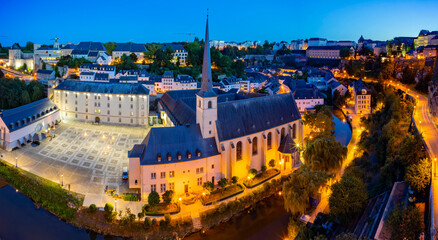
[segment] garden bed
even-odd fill
[[[218,202],[237,195],[243,192],[244,191],[244,187],[242,185],[238,184],[233,184],[235,185],[231,185],[224,188],[218,189],[212,192],[207,196],[203,196],[201,199],[203,205],[210,205],[215,202]]]
[[[55,215],[66,220],[73,220],[75,217],[77,209],[83,204],[84,195],[71,192],[71,194],[66,190],[62,188],[59,184],[43,178],[31,173],[15,167],[4,161],[0,160],[0,176],[16,189],[30,198],[35,202]]]
[[[248,180],[245,180],[243,184],[248,188],[253,188],[267,181],[280,174],[280,171],[276,169],[270,169],[257,175],[252,179]]]
[[[180,212],[180,207],[175,203],[165,204],[167,203],[159,203],[158,205],[154,206],[147,204],[143,206],[143,211],[146,216],[163,216],[166,214],[176,214]]]

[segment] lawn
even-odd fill
[[[234,196],[243,192],[244,191],[244,187],[242,185],[238,184],[232,184],[234,185],[226,186],[228,187],[218,189],[212,192],[208,195],[202,197],[201,200],[204,205],[209,205],[215,202],[218,202]]]
[[[162,202],[155,206],[150,206],[152,205],[147,204],[143,206],[143,212],[148,216],[160,216],[166,214],[175,214],[179,212],[180,210],[179,206],[175,203],[165,204],[167,203]]]
[[[29,197],[35,202],[52,213],[61,218],[67,220],[74,220],[77,209],[82,205],[84,197],[83,195],[71,192],[71,195],[57,183],[51,181],[40,177],[36,175],[18,168],[18,169],[4,161],[0,160],[0,176],[19,191]]]
[[[245,187],[250,188],[256,187],[257,186],[280,174],[280,171],[276,169],[270,169],[266,171],[256,175],[253,179],[245,180],[244,183]]]

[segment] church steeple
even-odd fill
[[[211,65],[210,52],[209,36],[208,19],[208,15],[207,13],[206,30],[205,32],[204,47],[203,63],[202,68],[202,74],[201,89],[199,93],[198,91],[198,95],[202,97],[207,97],[214,96],[216,95],[214,91],[213,92],[212,81]]]

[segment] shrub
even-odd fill
[[[231,179],[233,184],[236,184],[237,183],[239,178],[237,176],[233,176],[232,179]]]
[[[143,212],[139,212],[137,215],[137,216],[139,220],[143,218],[144,217],[144,213]]]
[[[261,169],[261,170],[263,173],[267,171],[267,167],[266,166],[262,166]]]
[[[163,219],[162,218],[159,222],[159,226],[162,228],[165,228],[167,225],[166,221]]]
[[[170,213],[169,215],[168,213],[164,215],[164,218],[167,225],[169,225],[171,222],[171,218]]]
[[[211,182],[208,181],[203,184],[203,188],[210,192],[214,190],[214,184]]]
[[[275,168],[276,163],[275,165],[275,160],[273,159],[272,158],[269,162],[269,166],[273,168],[274,166]]]
[[[147,230],[148,229],[152,226],[152,220],[148,217],[147,216],[144,220],[144,226]]]
[[[170,190],[167,190],[162,196],[163,201],[167,204],[169,204],[172,200],[174,195],[174,191]]]
[[[89,207],[89,209],[88,209],[90,213],[93,213],[97,211],[97,208],[95,204],[91,204]]]
[[[123,194],[123,200],[128,201],[139,201],[139,198],[137,194]]]
[[[156,191],[152,191],[149,195],[148,197],[148,201],[149,205],[153,206],[157,206],[155,205],[159,204],[160,200],[160,196],[159,195]]]
[[[114,208],[114,206],[110,203],[106,203],[104,209],[105,213],[109,214],[113,212]]]
[[[255,169],[250,169],[248,172],[249,177],[254,178],[257,174],[257,170]]]
[[[226,187],[228,184],[228,180],[225,178],[223,178],[218,181],[218,185],[222,188]]]
[[[155,218],[151,220],[153,221],[151,222],[152,224],[152,226],[156,226],[157,224],[157,220]]]

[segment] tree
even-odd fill
[[[264,164],[261,168],[262,173],[266,172],[267,170],[267,168]]]
[[[419,163],[420,159],[425,157],[425,154],[423,150],[423,140],[422,140],[420,135],[416,133],[412,134],[411,133],[407,133],[403,138],[401,142],[400,147],[399,154],[401,162],[406,166],[414,165],[418,163]]]
[[[170,225],[171,221],[171,217],[169,213],[166,213],[164,216],[165,222],[168,224],[166,225]]]
[[[43,60],[42,65],[42,69],[45,70],[46,68],[46,64]]]
[[[130,208],[126,208],[125,211],[121,212],[121,216],[120,221],[121,225],[125,225],[124,226],[133,224],[136,218],[136,215],[132,213]]]
[[[275,166],[275,161],[276,160],[272,159],[269,161],[269,166],[272,168],[276,167]]]
[[[4,73],[2,73],[4,72],[0,70],[0,79],[5,77]]]
[[[343,58],[348,58],[350,55],[350,49],[346,47],[347,48],[344,48],[340,49],[340,57]]]
[[[152,222],[151,218],[147,217],[145,217],[144,222],[144,226],[147,230],[148,229],[152,226]]]
[[[25,105],[31,102],[29,94],[27,90],[23,90],[21,96],[21,105]]]
[[[203,188],[208,191],[211,192],[214,190],[214,184],[211,182],[208,181],[203,184]]]
[[[317,138],[309,144],[304,152],[305,163],[311,166],[313,170],[331,172],[335,172],[341,168],[344,160],[347,155],[347,148],[343,146],[340,142],[336,141],[335,136],[325,136]]]
[[[160,200],[160,196],[159,195],[156,191],[152,191],[149,195],[148,197],[148,201],[149,205],[153,206],[157,206],[155,205],[159,204]]]
[[[167,204],[169,204],[172,200],[174,196],[174,191],[170,190],[167,190],[162,196],[163,201]]]
[[[225,178],[223,178],[218,181],[218,185],[222,188],[226,187],[228,184],[228,180]]]
[[[332,214],[342,221],[345,222],[354,218],[356,214],[360,213],[363,209],[365,207],[368,196],[365,186],[361,179],[357,178],[352,174],[345,174],[340,181],[331,186],[332,193],[329,199],[329,206],[331,214]]]
[[[117,44],[118,43],[112,42],[106,42],[108,43],[104,43],[105,49],[106,47],[106,52],[110,55],[112,55],[113,50],[116,48]]]
[[[390,214],[388,218],[388,223],[391,230],[391,239],[397,240],[410,239],[419,239],[421,232],[423,232],[423,227],[422,216],[418,209],[414,206],[397,206]]]
[[[114,206],[110,203],[106,203],[104,209],[105,212],[108,213],[112,213],[114,209]]]
[[[131,60],[134,62],[136,62],[138,59],[137,55],[135,53],[131,53],[130,56]]]
[[[140,220],[144,217],[144,213],[143,212],[139,212],[137,215],[138,219]]]
[[[336,240],[358,240],[358,237],[353,233],[342,233],[336,236]]]
[[[248,175],[250,178],[254,178],[257,174],[258,171],[255,169],[251,169],[248,171]]]
[[[321,171],[312,171],[311,167],[306,165],[302,165],[301,167],[291,174],[290,180],[284,182],[282,191],[284,197],[285,209],[293,214],[300,214],[304,213],[309,206],[310,202],[310,198],[320,190],[320,188],[324,186],[331,175],[325,172]]]
[[[233,176],[232,179],[231,179],[233,184],[236,184],[237,183],[239,178],[237,176]]]
[[[30,41],[29,40],[26,44],[26,50],[31,51],[35,50],[34,49],[34,43]]]
[[[422,158],[418,163],[410,165],[407,167],[406,172],[405,179],[411,187],[412,187],[417,191],[422,193],[430,183],[431,179],[431,163],[428,158]]]
[[[91,213],[93,213],[97,211],[97,208],[95,204],[91,204],[89,207],[88,211]]]
[[[326,105],[318,105],[320,106],[315,106],[316,110],[316,113],[306,112],[304,115],[303,119],[303,123],[309,126],[313,134],[311,135],[331,135],[331,133],[334,129],[335,125],[333,121],[333,117],[331,107],[330,107]]]

